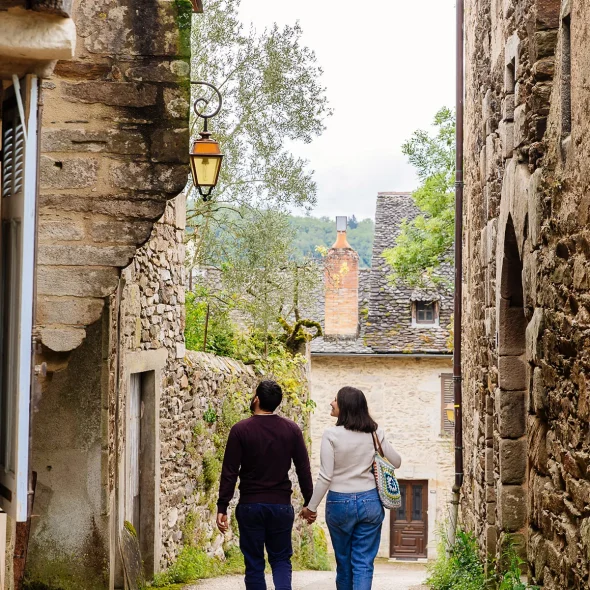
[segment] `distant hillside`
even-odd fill
[[[336,237],[335,219],[325,218],[291,216],[291,222],[296,231],[295,245],[302,255],[320,256],[316,251],[316,246],[323,246],[329,248],[334,244]],[[370,218],[358,222],[353,214],[349,219],[349,228],[347,234],[348,242],[359,254],[361,268],[371,267],[371,262],[374,233],[374,222]]]

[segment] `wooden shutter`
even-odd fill
[[[454,431],[454,424],[447,419],[446,406],[449,404],[454,404],[454,399],[453,376],[451,373],[444,373],[440,375],[441,383],[441,430],[443,435],[448,434],[452,434]]]
[[[34,278],[37,166],[37,120],[38,82],[36,76],[27,76],[20,86],[21,103],[17,99],[18,88],[7,89],[2,106],[2,144],[0,254],[0,331],[1,335],[0,394],[0,507],[18,522],[26,522],[28,515],[29,445],[30,397],[31,390]]]

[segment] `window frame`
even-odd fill
[[[440,309],[438,301],[420,301],[416,300],[412,302],[412,326],[421,328],[438,327],[439,325],[439,313]],[[432,321],[422,320],[418,319],[419,311],[420,313],[419,306],[432,306]]]
[[[38,161],[38,77],[28,74],[23,80],[14,79],[14,85],[6,89],[2,96],[2,142],[9,133],[8,126],[13,125],[12,137],[17,137],[15,131],[20,124],[22,131],[22,143],[18,143],[18,149],[9,153],[3,148],[3,162],[12,161],[8,171],[2,170],[1,185],[10,182],[10,188],[2,186],[0,212],[2,220],[0,231],[2,235],[5,227],[20,228],[18,232],[8,234],[14,246],[11,252],[12,271],[18,284],[9,286],[17,300],[16,306],[5,309],[7,290],[6,265],[1,262],[6,255],[4,234],[0,237],[0,262],[2,274],[0,320],[3,325],[2,343],[11,347],[10,360],[3,354],[11,373],[6,375],[3,361],[1,386],[7,408],[12,408],[11,415],[6,411],[0,413],[0,430],[11,433],[6,437],[0,472],[0,508],[17,522],[26,522],[29,515],[29,449],[30,409],[33,366],[33,347],[32,340],[34,316],[36,221]],[[20,181],[15,185],[14,180],[15,162],[20,150],[22,171]],[[11,345],[4,340],[4,321],[11,334],[16,333],[15,342]],[[20,91],[21,103],[16,99]],[[13,123],[8,123],[9,115]]]

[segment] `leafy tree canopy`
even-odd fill
[[[455,217],[454,198],[455,164],[455,117],[453,112],[445,107],[436,114],[434,120],[434,134],[421,130],[416,131],[410,140],[403,144],[402,150],[416,169],[421,182],[419,188],[411,195],[420,212],[414,219],[404,221],[394,247],[385,251],[383,255],[392,269],[391,278],[393,282],[403,280],[411,285],[418,285],[437,280],[436,270],[442,262],[452,262],[451,251],[454,238],[454,221]]]
[[[281,27],[276,24],[260,32],[253,28],[247,29],[239,22],[238,13],[241,0],[209,0],[205,13],[194,20],[192,35],[192,79],[210,82],[218,87],[223,97],[223,109],[211,122],[210,129],[220,144],[225,156],[218,185],[213,194],[214,201],[241,205],[288,206],[293,205],[311,208],[316,202],[316,184],[306,161],[293,155],[288,148],[292,142],[308,143],[324,131],[324,120],[331,114],[324,88],[321,84],[322,70],[317,64],[314,52],[300,43],[302,31],[299,24]],[[194,89],[193,99],[204,94],[201,86]],[[192,131],[193,139],[202,125],[199,120]]]
[[[295,231],[294,244],[299,256],[311,256],[319,259],[317,248],[329,248],[334,244],[336,236],[334,219],[324,217],[320,218],[308,216],[291,216],[290,222]],[[349,219],[347,237],[349,244],[359,253],[360,267],[367,268],[371,266],[372,252],[374,237],[374,221],[369,218],[357,222],[356,216],[352,215]]]

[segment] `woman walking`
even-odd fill
[[[385,456],[396,469],[401,466],[401,457],[386,440],[385,433],[370,416],[365,395],[361,390],[351,387],[342,387],[331,405],[331,415],[337,418],[336,426],[327,429],[324,433],[321,445],[321,468],[311,501],[300,515],[311,523],[315,520],[318,507],[327,491],[326,520],[334,549],[337,565],[336,590],[370,590],[372,586],[374,563],[379,548],[384,511],[376,487],[373,465],[375,450],[373,432],[381,444]]]

